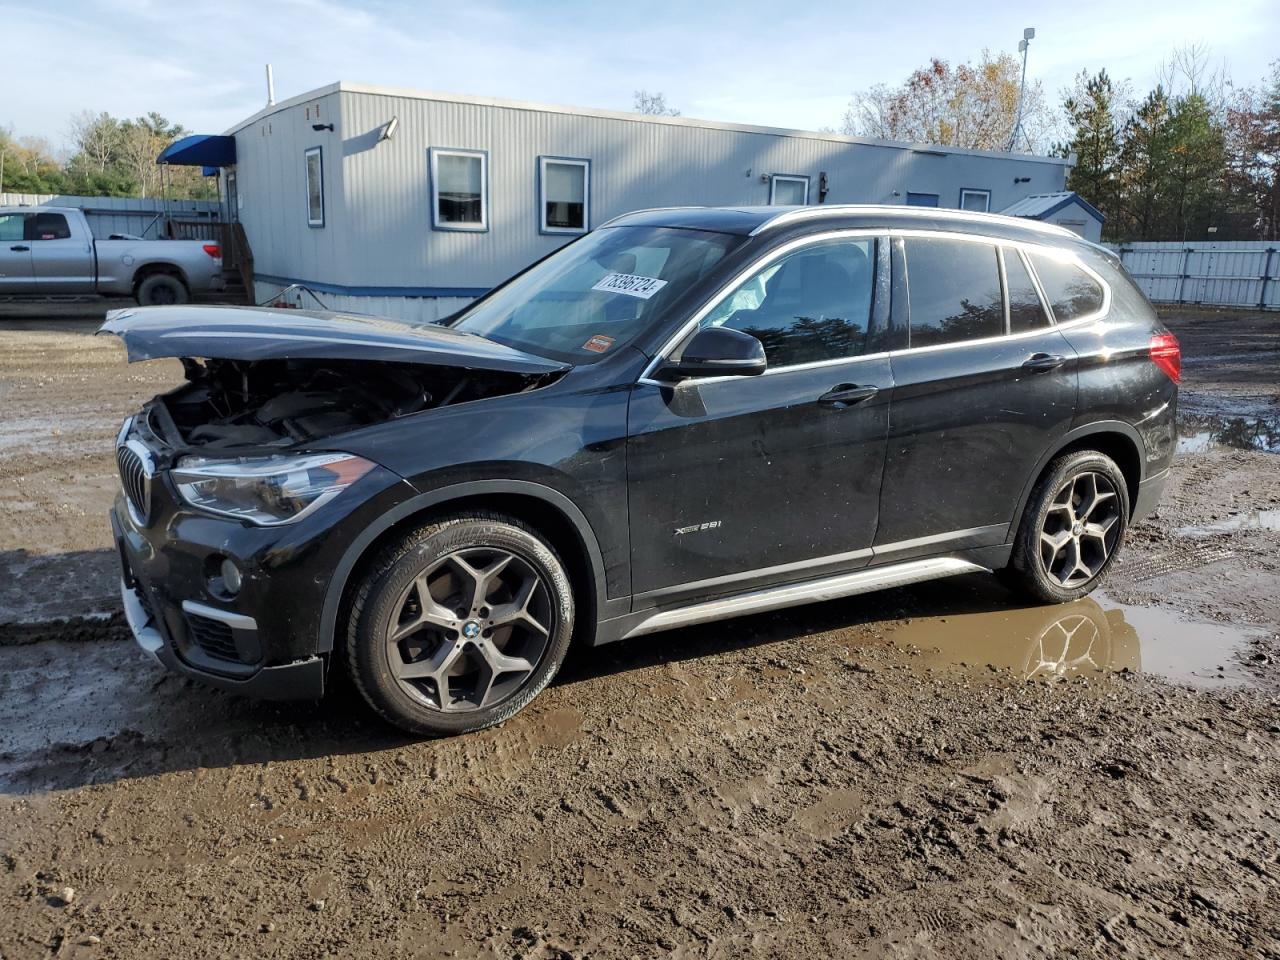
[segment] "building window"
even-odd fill
[[[939,195],[937,194],[914,192],[908,192],[906,196],[906,203],[908,206],[939,207]]]
[[[960,199],[959,208],[966,211],[979,212],[988,212],[990,208],[990,190],[984,190],[963,188],[960,192]]]
[[[432,201],[432,227],[438,230],[484,231],[488,229],[487,152],[478,150],[431,149],[429,151]]]
[[[574,234],[586,232],[589,228],[590,160],[550,157],[539,157],[539,232],[550,234]]]
[[[804,205],[808,203],[809,180],[808,176],[774,174],[771,178],[770,187],[770,205]]]
[[[322,147],[316,146],[305,150],[306,177],[308,212],[308,225],[312,227],[323,227],[325,223],[324,216],[324,203],[322,153]]]

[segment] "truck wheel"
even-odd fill
[[[443,519],[420,528],[382,554],[359,583],[353,601],[346,653],[352,678],[369,705],[386,720],[413,734],[431,736],[459,734],[498,724],[521,710],[550,682],[566,656],[573,628],[574,604],[570,582],[554,550],[520,521],[494,514],[478,513]]]
[[[1123,474],[1112,459],[1094,449],[1067,453],[1053,461],[1029,498],[1015,541],[1010,565],[998,573],[1005,584],[1047,604],[1073,601],[1095,589],[1123,544],[1130,510],[1127,487]]]
[[[146,277],[139,285],[136,292],[136,301],[143,306],[184,304],[190,299],[187,289],[181,280],[169,274],[156,273]]]

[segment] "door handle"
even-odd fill
[[[26,245],[14,245],[10,247],[10,251],[23,252],[28,252],[30,249],[30,247]]]
[[[842,408],[865,401],[873,397],[879,392],[876,386],[859,386],[848,383],[841,383],[819,397],[817,401],[819,405],[838,408]]]
[[[1056,369],[1066,363],[1066,357],[1044,353],[1036,353],[1022,363],[1022,367],[1033,372],[1044,372]]]

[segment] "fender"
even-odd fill
[[[1145,478],[1145,445],[1138,431],[1131,425],[1123,421],[1109,420],[1093,422],[1071,429],[1043,454],[1029,473],[1010,525],[1007,542],[1012,542],[1017,534],[1025,508],[1034,487],[1048,463],[1064,448],[1087,436],[1106,433],[1121,434],[1131,441],[1138,455],[1140,467],[1139,483]],[[1130,499],[1136,501],[1136,491]]]
[[[517,480],[477,480],[448,485],[410,498],[383,514],[356,537],[341,558],[327,588],[321,615],[318,653],[330,653],[333,648],[341,602],[351,572],[376,538],[403,520],[432,507],[471,496],[499,494],[517,494],[540,499],[557,510],[569,520],[584,543],[591,567],[595,587],[597,619],[620,615],[629,609],[629,598],[609,600],[605,593],[605,574],[602,555],[596,536],[585,516],[573,501],[555,489],[536,482]]]
[[[185,268],[177,262],[169,259],[148,257],[144,262],[136,265],[130,278],[131,286],[136,287],[140,282],[140,276],[155,272],[176,273],[184,285],[190,289],[190,281]],[[164,268],[158,271],[153,268]]]

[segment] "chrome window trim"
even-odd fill
[[[1018,249],[1017,252],[1038,296],[1042,310],[1047,318],[1051,327],[1058,325],[1053,313],[1051,305],[1024,249]]]
[[[999,336],[894,350],[767,369],[761,376],[791,371],[902,355],[968,347],[1006,341],[1012,342],[1040,335],[1051,329],[1074,329],[1093,323],[1109,314],[1112,304],[1112,291],[1109,283],[1071,251],[1033,242],[983,235],[924,229],[888,228],[848,228],[828,231],[794,239],[770,251],[734,275],[677,331],[665,341],[637,380],[639,384],[662,387],[674,387],[675,383],[656,380],[652,375],[665,360],[667,353],[698,327],[702,319],[752,275],[777,259],[803,246],[824,241],[856,237],[914,237],[948,239],[985,243],[1017,250],[1040,297],[1042,306],[1050,320],[1050,326],[1017,333],[1004,333]],[[1039,279],[1026,253],[1028,249],[1064,256],[1099,284],[1103,292],[1103,301],[1100,310],[1064,324],[1057,322]],[[745,378],[742,374],[696,379],[699,385]]]
[[[1009,292],[1005,259],[1006,254],[1003,245],[997,245],[995,251],[1003,304],[1003,332],[1006,336],[1011,335],[1011,316]]]

